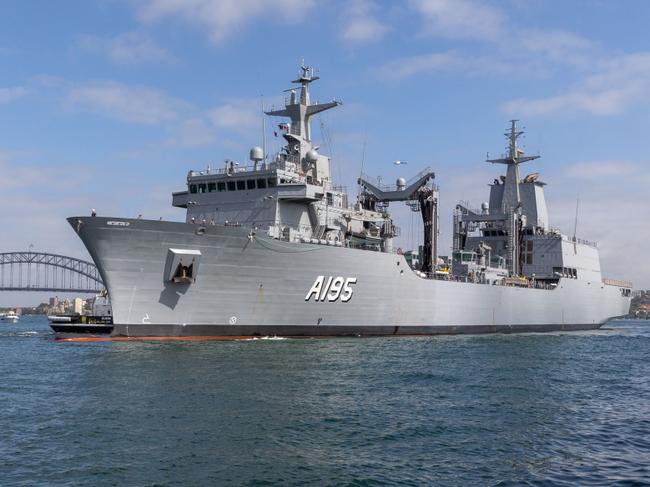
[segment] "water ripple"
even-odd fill
[[[0,384],[0,485],[127,485],[150,486],[194,485],[336,485],[347,486],[492,485],[497,486],[650,485],[650,325],[642,322],[615,322],[595,332],[479,336],[315,340],[259,340],[228,342],[133,342],[55,343],[45,321],[25,317],[16,325],[0,328],[0,357],[4,377]]]

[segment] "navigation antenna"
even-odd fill
[[[333,145],[331,133],[329,129],[329,125],[326,123],[325,118],[326,115],[318,115],[319,122],[321,131],[321,134],[329,152],[332,160],[336,161],[337,174],[339,185],[343,184],[341,169],[341,164],[336,156]]]
[[[576,204],[576,208],[574,224],[573,242],[574,244],[574,254],[577,255],[577,226],[578,222],[579,202],[579,194],[577,195]]]
[[[264,96],[265,95],[261,94],[261,108],[262,122],[263,150],[264,164],[265,164],[267,159],[266,144],[266,138],[265,117]]]
[[[358,181],[358,185],[357,189],[358,189],[357,199],[360,200],[360,197],[362,189],[361,182],[361,178],[363,178],[363,170],[364,166],[366,149],[367,141],[367,129],[365,135],[364,133],[364,138],[362,148],[362,155],[360,169],[360,173]]]
[[[508,147],[508,154],[499,159],[488,159],[486,162],[503,164],[508,165],[506,190],[504,193],[503,204],[512,206],[518,208],[521,203],[519,169],[519,164],[533,160],[538,159],[540,155],[532,156],[528,156],[524,155],[524,151],[518,147],[517,142],[518,138],[524,134],[524,130],[518,130],[517,125],[518,120],[514,119],[510,121],[511,125],[510,129],[504,133],[509,142]]]

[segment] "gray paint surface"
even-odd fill
[[[166,335],[170,336],[264,334],[297,335],[467,333],[597,328],[613,317],[628,313],[630,301],[617,286],[606,285],[600,280],[561,279],[557,289],[548,290],[425,279],[415,274],[401,255],[325,245],[280,241],[243,227],[239,227],[97,217],[73,217],[68,220],[84,242],[99,269],[111,297],[116,334],[132,336]],[[171,283],[164,276],[169,248],[201,251],[200,271],[192,284]],[[305,299],[316,278],[321,275],[327,277],[356,278],[351,300],[319,301]]]

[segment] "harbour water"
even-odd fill
[[[0,485],[127,485],[150,486],[193,485],[503,485],[650,485],[650,321],[615,321],[599,331],[551,334],[340,339],[256,340],[221,342],[114,342],[75,343],[55,342],[44,317],[22,317],[19,323],[0,327]]]

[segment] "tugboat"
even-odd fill
[[[50,326],[55,333],[57,338],[65,338],[79,336],[109,336],[113,329],[113,323],[111,306],[106,290],[96,296],[93,301],[92,312],[88,315],[75,313],[56,315],[48,315]]]

